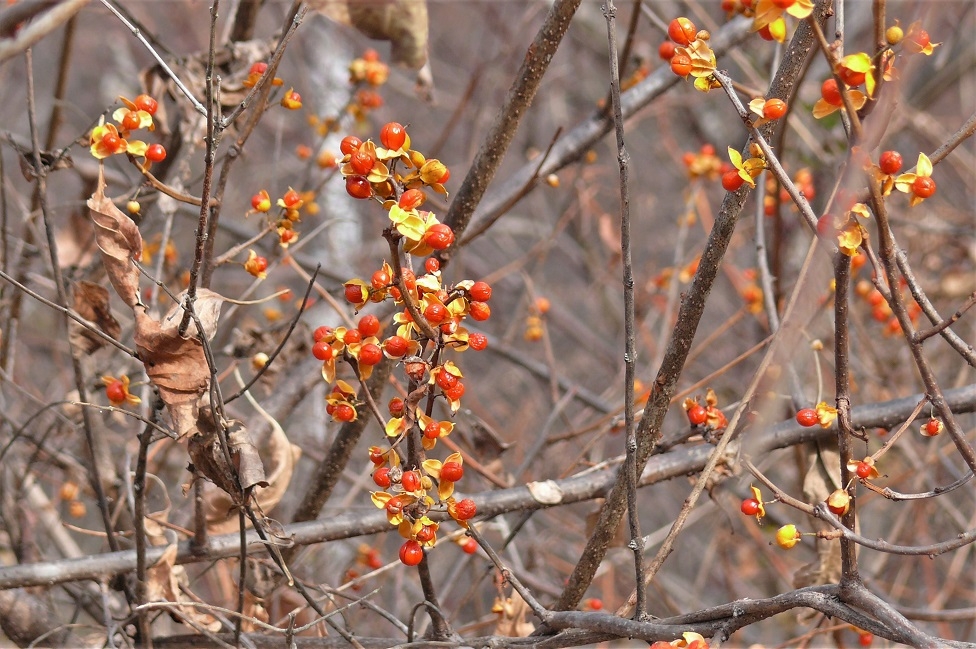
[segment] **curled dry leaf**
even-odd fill
[[[388,0],[377,2],[363,2],[359,0],[349,0],[345,2],[338,2],[334,0],[312,0],[309,5],[335,22],[352,26],[370,38],[390,41],[392,61],[406,66],[412,69],[420,69],[427,61],[428,37],[428,13],[426,0]]]
[[[158,561],[147,570],[147,600],[152,601],[167,601],[179,604],[189,599],[181,593],[181,584],[185,587],[189,581],[183,566],[176,565],[178,545],[174,542],[169,544]],[[179,606],[180,616],[173,616],[174,620],[178,622],[188,621],[201,626],[213,633],[221,629],[220,621],[192,606]]]
[[[118,294],[128,306],[135,308],[139,301],[139,270],[130,262],[141,257],[142,251],[142,240],[140,232],[135,223],[112,202],[104,193],[106,185],[102,168],[100,166],[97,186],[93,195],[87,202],[94,227],[96,244],[102,252],[102,258],[110,281]]]
[[[242,483],[247,475],[251,475],[252,497],[260,511],[267,512],[277,505],[285,494],[290,483],[296,462],[302,453],[300,447],[290,443],[284,431],[275,424],[263,447],[261,456],[248,439],[242,449],[247,448],[249,461],[256,460],[260,463],[262,455],[267,461],[267,474],[265,478],[264,465],[260,466],[262,482],[253,482],[258,474],[247,470],[242,466],[240,470]],[[211,489],[206,493],[208,532],[212,534],[221,534],[237,531],[239,523],[239,518],[234,508],[235,504],[228,492]],[[241,429],[240,434],[246,437],[247,433]],[[233,449],[236,443],[231,439],[230,443]]]
[[[157,388],[161,398],[166,405],[178,436],[182,438],[194,429],[201,399],[207,394],[211,376],[201,342],[196,338],[186,338],[179,335],[178,324],[164,327],[148,315],[140,307],[135,309],[135,343],[149,379]]]
[[[215,335],[222,305],[225,300],[222,296],[211,290],[202,288],[197,290],[193,310],[200,322],[207,340],[212,340]],[[177,295],[177,303],[172,306],[163,319],[162,323],[164,327],[178,326],[182,320],[184,311],[183,304],[188,293],[184,291]],[[186,335],[190,337],[197,337],[196,323],[191,319]]]
[[[101,285],[86,281],[81,281],[73,286],[73,308],[77,314],[96,325],[107,335],[117,340],[121,332],[121,328],[118,322],[111,313],[108,290]],[[86,328],[73,321],[69,321],[69,338],[72,344],[86,354],[90,354],[106,344],[104,340]]]

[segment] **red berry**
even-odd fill
[[[924,434],[928,436],[935,436],[941,433],[943,426],[940,420],[934,418],[930,418],[930,420],[924,424],[923,429]]]
[[[324,362],[333,358],[334,354],[334,350],[328,343],[321,339],[312,346],[312,355],[317,359]]]
[[[383,348],[388,355],[395,358],[398,358],[402,356],[407,352],[408,346],[408,341],[398,335],[394,335],[386,339],[383,344]]]
[[[405,408],[405,404],[402,398],[396,397],[392,397],[388,403],[388,410],[392,417],[402,417]]]
[[[390,467],[379,467],[373,474],[372,479],[376,485],[384,489],[390,487],[392,483],[391,479],[389,475],[390,471]]]
[[[141,123],[140,117],[136,111],[132,111],[130,110],[125,113],[121,123],[122,127],[126,130],[133,130],[139,128]]]
[[[822,97],[828,104],[839,107],[843,105],[843,100],[836,80],[832,78],[828,78],[822,85],[821,91]]]
[[[455,386],[458,380],[456,376],[444,370],[437,372],[436,379],[437,385],[443,389],[441,390],[448,390]]]
[[[425,202],[426,198],[425,194],[421,190],[415,189],[407,189],[401,196],[398,202],[400,208],[408,211],[417,208]]]
[[[402,563],[408,566],[416,566],[422,561],[424,554],[421,542],[411,539],[405,542],[401,547],[399,551],[399,558]]]
[[[748,516],[753,516],[759,513],[760,504],[755,498],[747,498],[742,501],[740,508],[742,513]]]
[[[251,65],[249,70],[249,74],[258,75],[262,75],[266,72],[268,65],[264,62],[256,62]]]
[[[477,507],[473,500],[466,498],[456,503],[455,508],[455,512],[457,520],[467,520],[475,516],[477,512]]]
[[[396,150],[401,148],[405,142],[406,138],[406,132],[404,126],[397,122],[389,122],[382,127],[380,134],[380,140],[383,146],[388,149]]]
[[[896,151],[890,150],[882,153],[880,157],[879,164],[881,171],[888,175],[894,175],[900,170],[903,164],[903,157]]]
[[[912,192],[917,196],[921,198],[927,198],[933,195],[936,191],[936,183],[931,177],[923,176],[917,176],[912,185]]]
[[[857,462],[856,469],[856,474],[859,478],[863,479],[867,479],[871,475],[872,471],[872,467],[866,462]]]
[[[909,35],[910,42],[917,48],[917,51],[921,51],[930,44],[930,37],[927,31],[923,29],[917,29],[912,31]]]
[[[434,257],[430,257],[425,260],[425,270],[429,273],[433,273],[437,272],[440,268],[440,263],[438,259]]]
[[[465,387],[462,381],[459,380],[453,387],[445,391],[445,394],[450,400],[455,401],[459,400],[463,395],[465,391]]]
[[[433,302],[426,307],[424,311],[424,317],[432,324],[439,324],[445,320],[449,315],[445,306],[437,302]]]
[[[293,188],[289,188],[283,196],[281,200],[285,207],[290,209],[295,207],[301,201],[301,197],[299,193]]]
[[[453,230],[445,224],[439,223],[430,227],[424,234],[424,242],[429,246],[435,250],[442,250],[448,248],[453,244],[455,237]]]
[[[106,132],[101,139],[103,146],[109,150],[113,151],[119,147],[121,140],[119,137],[111,132]]]
[[[470,333],[468,339],[469,346],[476,351],[480,351],[486,348],[488,343],[488,340],[486,335],[479,333]]]
[[[407,471],[402,474],[401,481],[401,485],[406,491],[411,492],[417,491],[420,487],[421,481],[419,473],[415,471]]]
[[[441,467],[440,476],[442,480],[450,482],[458,482],[463,476],[464,471],[463,467],[460,463],[451,461],[446,463]]]
[[[415,536],[416,540],[421,543],[426,543],[434,539],[436,532],[434,528],[428,525],[423,525],[418,531]]]
[[[484,302],[474,301],[469,304],[469,315],[476,321],[483,321],[488,319],[491,313],[489,305]]]
[[[489,284],[483,281],[476,281],[468,291],[472,300],[487,302],[491,296],[492,290]]]
[[[680,45],[687,45],[695,39],[697,32],[695,25],[687,17],[680,17],[672,20],[668,27],[668,34],[672,41]]]
[[[440,423],[437,421],[431,421],[424,429],[423,434],[425,438],[432,439],[437,439],[440,435]]]
[[[707,411],[705,407],[699,404],[695,404],[688,409],[686,413],[687,416],[691,425],[696,426],[704,424],[707,418]]]
[[[362,286],[355,284],[346,285],[344,291],[345,298],[349,303],[358,304],[364,302],[364,295]]]
[[[334,419],[345,422],[354,421],[356,414],[355,409],[351,406],[347,404],[337,404],[333,414]]]
[[[670,61],[675,53],[675,46],[673,42],[669,41],[663,41],[659,47],[659,58],[665,61]]]
[[[477,550],[479,546],[477,542],[474,538],[468,537],[470,538],[466,539],[462,546],[462,550],[467,554],[474,554]]]
[[[738,170],[734,169],[723,174],[722,179],[722,185],[725,190],[731,192],[737,191],[745,181],[739,174]]]
[[[363,337],[375,336],[380,330],[380,322],[377,316],[369,314],[360,318],[357,328]]]
[[[332,332],[332,328],[325,326],[318,326],[313,332],[313,341],[318,342],[324,339],[329,336]]]
[[[146,94],[139,94],[133,102],[137,109],[143,110],[151,115],[155,114],[158,108],[158,102],[150,96]]]
[[[361,342],[363,337],[361,332],[357,329],[351,329],[346,331],[342,338],[344,343],[349,344],[357,343]]]
[[[782,9],[786,9],[793,5],[797,0],[772,0],[772,3],[777,7]]]
[[[362,142],[358,137],[351,135],[344,137],[340,143],[340,151],[345,155],[350,155],[357,151],[362,144]]]
[[[360,348],[358,360],[361,365],[367,365],[369,366],[378,364],[383,359],[383,353],[381,348],[377,345],[373,343],[367,343]]]
[[[145,154],[146,159],[152,162],[160,162],[166,158],[167,154],[166,149],[160,144],[156,143],[149,146]]]
[[[861,632],[858,636],[858,642],[860,646],[865,647],[870,647],[873,642],[873,634],[869,632]]]
[[[768,119],[778,119],[784,116],[787,110],[787,104],[783,101],[776,98],[767,100],[763,107],[763,116]]]
[[[676,53],[671,59],[670,66],[673,73],[681,77],[686,77],[692,72],[692,63],[690,57],[681,53]]]
[[[106,394],[110,402],[114,404],[117,404],[125,402],[127,397],[126,389],[122,381],[116,380],[106,385]]]
[[[376,289],[381,289],[389,286],[391,279],[390,275],[383,270],[379,270],[374,272],[371,278],[371,286]]]
[[[845,67],[840,67],[837,71],[837,73],[843,83],[850,87],[858,86],[865,82],[866,76],[865,72],[857,72]]]
[[[350,176],[345,179],[346,190],[349,195],[355,198],[362,199],[369,199],[372,195],[372,187],[366,178],[362,176]]]
[[[819,423],[819,416],[816,410],[811,408],[805,408],[798,411],[795,416],[796,421],[802,426],[807,427],[811,427]]]
[[[372,446],[368,449],[369,451],[369,458],[372,463],[377,465],[381,464],[385,462],[385,455],[381,448],[376,446]]]
[[[358,151],[351,155],[349,163],[355,173],[363,176],[368,175],[373,166],[375,161],[372,155],[365,151]]]

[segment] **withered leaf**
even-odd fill
[[[139,270],[130,262],[134,259],[140,259],[142,252],[142,238],[137,225],[110,200],[104,193],[106,185],[102,168],[100,166],[97,188],[87,202],[94,227],[96,243],[101,251],[104,265],[110,281],[118,294],[127,305],[134,308],[139,302]]]
[[[96,325],[107,335],[117,340],[121,332],[121,328],[118,322],[111,313],[108,290],[102,285],[82,280],[73,286],[73,308],[78,315]],[[87,355],[107,344],[103,339],[76,322],[69,321],[69,337],[71,344]]]
[[[186,589],[188,580],[184,567],[176,564],[178,544],[170,543],[157,562],[147,570],[147,593],[149,601],[165,601],[180,603],[186,600],[181,591],[181,584]],[[179,606],[181,616],[213,632],[218,631],[221,627],[220,621],[192,606]],[[179,622],[184,621],[179,617],[173,616],[175,620]]]
[[[428,37],[428,13],[426,0],[392,0],[364,2],[360,0],[349,0],[345,3],[334,0],[312,0],[310,6],[334,21],[353,26],[369,38],[391,41],[391,57],[393,62],[404,65],[412,69],[420,69],[427,61]]]
[[[197,289],[195,300],[193,304],[193,310],[202,325],[207,340],[212,340],[216,333],[218,321],[224,298],[215,292],[208,289]],[[163,319],[162,323],[164,327],[178,327],[183,318],[184,310],[183,305],[188,292],[184,291],[177,295],[177,303],[172,306]],[[191,319],[186,336],[197,337],[197,330],[196,323]]]
[[[526,619],[531,610],[529,606],[517,592],[513,592],[511,597],[503,598],[497,598],[491,610],[499,615],[493,635],[508,637],[527,637],[535,631],[535,626]]]
[[[252,497],[259,511],[268,512],[278,504],[288,489],[296,463],[301,454],[301,447],[291,444],[283,430],[277,425],[272,427],[272,431],[263,446],[261,455],[266,459],[260,467],[263,483],[254,481],[258,475],[255,471],[252,477],[247,479],[253,486]],[[234,504],[229,493],[214,490],[209,491],[206,496],[208,512],[208,531],[212,534],[229,533],[238,529],[239,519],[233,508]],[[249,456],[249,461],[256,460],[261,463],[261,458],[256,455],[257,451],[248,438],[239,449],[255,449],[255,455]],[[251,469],[240,466],[241,482],[245,482],[245,476],[251,474]],[[246,432],[242,429],[228,434],[229,439],[241,435],[247,437]],[[235,442],[230,440],[233,455]],[[267,464],[267,474],[265,479],[264,468]]]

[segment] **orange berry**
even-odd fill
[[[680,17],[672,20],[668,27],[668,34],[672,41],[680,45],[687,45],[695,39],[697,33],[697,29],[692,21],[685,17]]]
[[[673,42],[669,41],[663,41],[659,47],[658,53],[660,58],[665,61],[670,61],[675,53],[675,46]]]
[[[774,98],[766,101],[763,107],[763,116],[768,119],[778,119],[784,116],[787,110],[787,105],[784,101]]]
[[[821,90],[822,97],[828,104],[839,107],[843,105],[843,100],[836,80],[832,78],[829,78],[823,82]]]
[[[672,58],[670,62],[670,66],[673,73],[681,77],[686,77],[691,73],[692,65],[690,57],[685,54],[677,53]]]
[[[936,183],[931,177],[921,176],[917,176],[912,185],[912,192],[917,196],[921,198],[927,198],[933,195],[936,191]]]

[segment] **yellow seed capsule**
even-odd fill
[[[904,37],[904,33],[901,27],[897,24],[888,28],[885,33],[885,37],[888,44],[893,45],[897,44],[902,41]]]
[[[129,213],[135,214],[139,212],[141,208],[141,206],[139,202],[135,200],[131,200],[127,202],[126,208]]]
[[[269,358],[267,354],[263,352],[260,352],[253,355],[251,359],[251,364],[254,370],[257,371],[263,368],[268,364]]]
[[[548,175],[545,180],[547,184],[552,187],[555,188],[559,187],[560,183],[559,176],[553,173]]]
[[[801,538],[796,526],[792,524],[781,526],[776,534],[776,543],[784,549],[790,549],[799,543]]]

